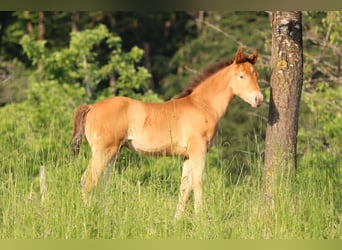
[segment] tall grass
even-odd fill
[[[72,123],[72,115],[74,108],[82,100],[80,90],[66,85],[48,83],[41,85],[33,85],[31,97],[23,103],[9,105],[0,109],[0,153],[0,239],[15,238],[33,239],[38,238],[68,239],[73,238],[82,239],[86,238],[145,239],[185,238],[208,239],[275,239],[290,238],[295,239],[318,238],[341,239],[342,201],[341,149],[339,143],[331,143],[327,149],[324,144],[311,144],[312,139],[306,141],[304,132],[299,138],[301,153],[298,166],[289,182],[280,182],[273,207],[266,206],[262,190],[263,162],[263,143],[256,136],[255,144],[243,151],[226,158],[228,144],[224,142],[219,134],[215,145],[208,154],[204,192],[203,212],[199,217],[195,217],[193,211],[193,199],[189,203],[184,218],[179,221],[174,221],[173,217],[177,203],[182,161],[178,158],[151,158],[141,156],[122,150],[108,185],[99,185],[94,192],[90,205],[85,205],[81,199],[80,188],[80,179],[89,161],[90,151],[87,145],[83,144],[79,157],[75,158],[71,157],[68,150]],[[40,169],[45,169],[45,183],[40,177]],[[45,187],[44,199],[42,199],[41,189],[42,181]],[[308,138],[319,139],[312,135],[315,130],[311,128]],[[59,94],[47,96],[46,92],[53,91]],[[339,127],[335,126],[333,131],[338,131]],[[245,158],[241,162],[241,154]]]
[[[178,199],[178,189],[181,172],[181,160],[176,158],[147,158],[123,151],[112,174],[109,185],[99,185],[93,194],[91,205],[86,205],[82,202],[80,194],[80,177],[88,163],[89,155],[87,146],[83,146],[81,155],[77,158],[70,158],[66,145],[62,145],[51,136],[49,150],[40,154],[38,150],[18,149],[16,156],[0,155],[2,170],[7,166],[12,166],[1,174],[0,199],[0,238],[54,238],[61,239],[80,238],[117,238],[121,239],[134,238],[162,238],[230,239],[291,238],[297,239],[308,238],[341,238],[341,159],[333,156],[323,160],[318,157],[301,161],[291,183],[280,185],[273,210],[265,206],[261,187],[262,175],[262,161],[261,152],[245,152],[248,164],[241,165],[236,159],[229,160],[220,158],[223,148],[216,148],[209,154],[204,189],[204,206],[202,216],[194,217],[191,199],[183,220],[173,221],[173,215]],[[40,191],[39,169],[44,164],[46,179],[46,194],[42,201]],[[1,145],[4,153],[8,147],[17,147],[17,145]],[[8,143],[14,143],[9,138]]]

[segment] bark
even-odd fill
[[[199,11],[195,14],[197,14],[196,21],[197,28],[199,31],[202,30],[204,19],[204,11]]]
[[[113,95],[115,95],[116,87],[116,78],[114,73],[110,75],[109,83],[109,87],[110,91]]]
[[[88,72],[88,64],[85,54],[83,57],[83,67],[85,74],[84,78],[84,82],[88,96],[89,97],[93,96],[92,95],[92,93],[90,85],[90,80]]]
[[[39,16],[38,29],[38,40],[44,40],[45,38],[45,26],[44,21],[45,17],[44,12],[39,12]]]
[[[151,72],[151,52],[150,43],[146,41],[144,41],[143,44],[144,53],[143,58],[143,66],[148,69],[149,72]],[[153,90],[155,86],[154,87],[154,82],[152,78],[151,78],[148,83],[148,89]]]
[[[30,12],[28,11],[24,11],[23,14],[26,20],[26,26],[27,32],[30,37],[33,37],[33,28],[32,24],[30,20]]]
[[[272,201],[274,196],[278,181],[288,181],[292,171],[296,166],[296,155],[298,124],[299,107],[303,80],[303,57],[301,12],[297,11],[289,12],[276,11],[272,13],[272,53],[271,66],[272,70],[271,79],[271,93],[268,120],[266,132],[265,157],[263,188],[266,196]]]
[[[0,17],[0,57],[2,53],[2,52],[3,36],[4,38],[5,31],[7,27],[9,22],[8,20],[10,16],[10,14],[5,14],[3,13]]]
[[[44,19],[45,17],[44,12],[39,12],[38,17],[39,17],[38,22],[38,40],[43,41],[45,38],[45,28]],[[40,59],[38,63],[38,72],[40,72],[42,78],[43,71],[44,69],[42,59]]]
[[[71,17],[71,22],[72,20],[71,27],[72,32],[77,32],[78,30],[78,26],[80,15],[79,17],[79,12],[74,12]]]

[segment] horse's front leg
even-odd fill
[[[204,179],[205,158],[205,154],[198,156],[194,161],[194,165],[192,173],[192,186],[194,194],[194,210],[196,215],[200,215],[202,208],[202,191]]]
[[[202,189],[204,178],[205,154],[198,154],[200,155],[193,156],[184,161],[183,165],[182,176],[180,187],[180,191],[179,200],[176,211],[175,215],[175,219],[181,218],[184,212],[187,203],[190,197],[192,191],[194,191],[194,204],[195,214],[197,215],[201,212],[202,198]]]
[[[190,197],[192,189],[192,167],[190,159],[186,159],[183,164],[182,174],[180,187],[179,200],[176,210],[175,215],[175,219],[180,219],[182,216],[184,212],[187,203]]]

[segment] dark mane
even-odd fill
[[[234,62],[234,58],[230,59],[219,62],[201,72],[199,75],[194,78],[189,86],[183,90],[184,91],[173,99],[177,99],[185,97],[191,94],[195,88],[199,85],[206,79],[215,73],[224,68],[230,65]],[[238,62],[239,63],[249,62],[250,61],[248,57],[246,55],[243,59]]]

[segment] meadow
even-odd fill
[[[341,195],[341,169],[340,144],[330,145],[327,152],[316,150],[304,130],[299,133],[299,148],[306,151],[299,156],[298,166],[290,182],[280,181],[273,208],[268,208],[265,204],[262,188],[263,162],[263,145],[256,137],[255,142],[257,150],[244,150],[245,161],[241,162],[233,155],[229,158],[224,157],[224,153],[229,145],[221,143],[222,137],[219,132],[215,145],[208,155],[204,188],[204,208],[200,217],[193,216],[193,204],[191,199],[188,205],[185,217],[177,222],[173,218],[178,198],[178,190],[181,172],[181,158],[156,158],[139,156],[123,149],[111,177],[109,185],[99,185],[93,195],[90,205],[84,205],[80,193],[80,178],[88,163],[90,155],[89,148],[86,144],[82,144],[81,153],[76,159],[70,155],[68,146],[71,132],[73,110],[77,102],[75,97],[78,91],[67,86],[53,85],[47,87],[53,95],[47,96],[32,94],[46,91],[42,87],[33,91],[28,100],[23,103],[9,105],[0,109],[1,120],[0,193],[0,239],[7,239],[341,239],[342,202]]]
[[[274,238],[341,238],[340,213],[334,193],[339,192],[335,184],[337,176],[331,176],[329,168],[315,172],[315,165],[324,163],[318,160],[304,164],[292,183],[280,186],[274,210],[265,209],[261,188],[262,169],[261,160],[258,156],[250,156],[251,172],[247,174],[241,165],[241,174],[237,177],[230,176],[230,168],[235,168],[238,163],[233,161],[218,161],[218,166],[207,166],[204,194],[204,210],[201,218],[194,218],[191,202],[186,217],[180,221],[174,222],[173,215],[177,200],[181,161],[177,159],[154,159],[138,157],[125,152],[112,175],[109,186],[105,187],[100,185],[94,193],[91,205],[84,205],[80,197],[80,188],[79,183],[82,172],[87,164],[88,155],[75,159],[70,158],[65,148],[56,147],[56,155],[50,155],[45,159],[46,189],[42,198],[39,173],[33,179],[27,172],[27,168],[40,169],[42,159],[38,157],[31,162],[27,161],[27,152],[10,159],[2,159],[2,165],[14,160],[19,170],[7,173],[2,177],[1,190],[1,238],[56,238],[61,239],[80,238],[118,238],[122,239],[133,238],[197,238],[204,239],[241,238],[245,239]]]
[[[342,239],[341,225],[342,217],[342,139],[342,88],[340,73],[341,13],[337,11],[303,11],[304,83],[301,104],[298,139],[298,165],[289,176],[285,171],[278,184],[273,206],[269,206],[263,193],[264,140],[270,90],[271,31],[270,12],[231,12],[199,11],[196,18],[189,12],[63,12],[1,11],[0,80],[0,239]],[[222,122],[214,145],[208,155],[205,173],[203,212],[198,217],[194,217],[193,200],[189,202],[184,218],[178,221],[173,218],[178,199],[182,160],[178,158],[156,158],[140,156],[123,149],[115,166],[108,185],[98,185],[88,206],[81,199],[80,180],[90,158],[90,148],[84,142],[79,157],[72,157],[69,151],[73,114],[77,106],[84,102],[90,103],[112,95],[123,95],[150,101],[158,101],[176,96],[201,69],[234,54],[237,46],[251,51],[258,47],[260,54],[256,68],[260,74],[260,83],[266,103],[256,111],[235,99]],[[36,36],[39,29],[44,40]],[[142,46],[148,48],[145,58]]]

